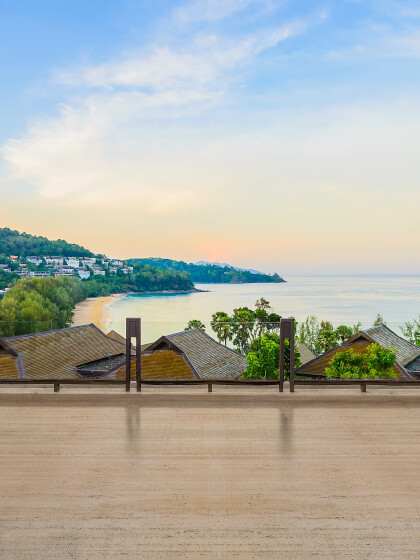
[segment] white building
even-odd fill
[[[92,257],[82,257],[80,260],[81,267],[82,266],[87,266],[92,267],[96,262],[96,258]]]
[[[111,264],[118,267],[122,267],[123,265],[123,261],[119,260],[111,260]]]
[[[62,266],[57,268],[55,274],[54,272],[54,277],[61,276],[74,276],[75,272],[72,266],[64,265]]]
[[[90,276],[90,271],[86,269],[80,268],[79,268],[77,272],[78,272],[79,277],[83,280],[88,279]]]
[[[61,257],[53,257],[55,256],[50,257],[48,256],[49,257],[44,257],[46,263],[49,264],[58,266],[62,266],[64,263],[64,259]]]
[[[65,259],[68,266],[70,266],[73,268],[79,268],[80,264],[79,259],[76,257],[69,257]]]
[[[116,274],[118,269],[117,267],[109,267],[108,269],[111,275],[112,274]]]
[[[93,270],[93,274],[96,275],[105,275],[105,270],[96,268],[94,269]]]
[[[26,257],[26,260],[35,265],[38,266],[42,263],[42,258],[37,256],[30,256]]]
[[[30,277],[49,277],[51,276],[51,272],[45,271],[30,271],[29,274]]]
[[[9,265],[4,264],[0,264],[0,270],[3,270],[5,272],[12,272],[9,266]]]

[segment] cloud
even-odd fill
[[[209,198],[205,193],[206,181],[200,181],[200,189],[196,185],[196,180],[183,180],[183,185],[170,177],[169,170],[175,175],[177,171],[177,161],[169,154],[166,173],[157,164],[154,168],[149,162],[156,162],[158,153],[176,154],[185,139],[185,133],[181,130],[179,138],[166,144],[167,128],[174,128],[173,121],[196,117],[221,102],[240,71],[252,62],[258,54],[305,30],[309,22],[297,20],[235,40],[224,37],[198,35],[188,44],[175,48],[153,45],[137,53],[104,64],[57,72],[54,78],[57,83],[68,86],[87,88],[87,95],[78,102],[60,104],[56,117],[32,122],[23,138],[9,140],[2,146],[2,154],[10,168],[10,178],[17,182],[28,181],[42,198],[69,202],[74,197],[86,204],[94,204],[98,201],[120,200],[122,195],[143,202],[143,207],[151,212],[172,211],[201,204]],[[160,198],[160,204],[156,204],[156,192]]]
[[[259,7],[263,6],[268,7],[272,4],[267,0],[199,0],[177,8],[173,11],[173,18],[175,22],[183,24],[200,21],[213,21],[227,18],[237,12],[242,11],[251,6],[255,6]]]
[[[310,23],[301,19],[276,27],[270,28],[238,40],[233,40],[212,35],[201,35],[193,39],[192,43],[179,49],[157,46],[152,46],[145,51],[128,56],[122,59],[99,65],[56,72],[53,79],[59,84],[95,88],[151,88],[157,91],[171,90],[185,88],[201,87],[210,84],[230,70],[238,66],[250,63],[256,55],[265,50],[276,46],[281,42],[304,31]]]

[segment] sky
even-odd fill
[[[79,243],[95,251],[121,258],[155,256],[193,261],[221,261],[285,275],[303,273],[420,273],[420,1],[368,0],[315,1],[307,0],[194,0],[182,2],[155,0],[0,0],[0,226]]]

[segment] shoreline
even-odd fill
[[[109,305],[114,301],[122,297],[133,295],[135,296],[150,295],[171,295],[197,293],[205,292],[209,290],[193,289],[191,290],[167,290],[148,292],[130,292],[115,294],[108,296],[101,296],[88,298],[82,302],[76,304],[73,314],[72,326],[80,326],[93,323],[103,332],[108,333],[112,322],[112,311]]]
[[[76,305],[73,314],[72,326],[80,326],[93,323],[101,330],[106,333],[108,333],[112,318],[112,313],[109,307],[109,304],[116,299],[124,296],[127,294],[114,294],[109,296],[90,297]]]

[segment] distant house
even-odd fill
[[[51,272],[47,271],[30,271],[29,274],[30,277],[49,277],[51,276]]]
[[[5,272],[12,272],[9,266],[9,265],[4,264],[0,264],[0,270],[3,270]]]
[[[82,268],[79,268],[77,271],[78,274],[81,279],[88,279],[90,276],[90,271],[86,269]]]
[[[74,257],[69,257],[65,259],[68,266],[70,266],[73,268],[79,268],[80,264],[80,262],[78,258]]]
[[[88,266],[90,267],[96,263],[96,258],[94,257],[82,257],[80,260],[81,266]]]
[[[30,379],[80,379],[84,377],[77,369],[79,365],[96,360],[105,358],[109,359],[117,357],[120,364],[126,346],[108,337],[94,325],[88,325],[0,339],[0,377],[14,377]]]
[[[27,259],[26,260],[30,262],[32,264],[36,264],[34,265],[39,266],[42,262],[42,258],[37,256],[29,256],[25,258]]]
[[[111,264],[115,266],[119,267],[123,266],[123,261],[117,259],[113,259],[112,261],[111,259]]]
[[[62,257],[54,256],[48,256],[43,258],[47,264],[58,266],[62,266],[64,264],[64,260]]]
[[[108,267],[108,269],[111,275],[112,274],[116,274],[118,270],[118,268],[116,267]]]
[[[317,357],[302,365],[296,372],[297,375],[301,375],[315,377],[325,377],[325,370],[334,355],[340,352],[353,348],[356,353],[364,353],[371,344],[375,343],[379,344],[385,348],[391,347],[397,350],[396,363],[393,369],[396,374],[401,378],[412,378],[420,376],[420,348],[399,336],[385,325],[380,325],[359,332],[348,340],[343,344]]]
[[[105,270],[104,270],[101,268],[94,268],[93,270],[93,274],[96,275],[105,275]]]
[[[74,268],[68,265],[61,265],[63,266],[56,267],[56,271],[54,273],[54,277],[65,276],[74,276],[75,272]]]

